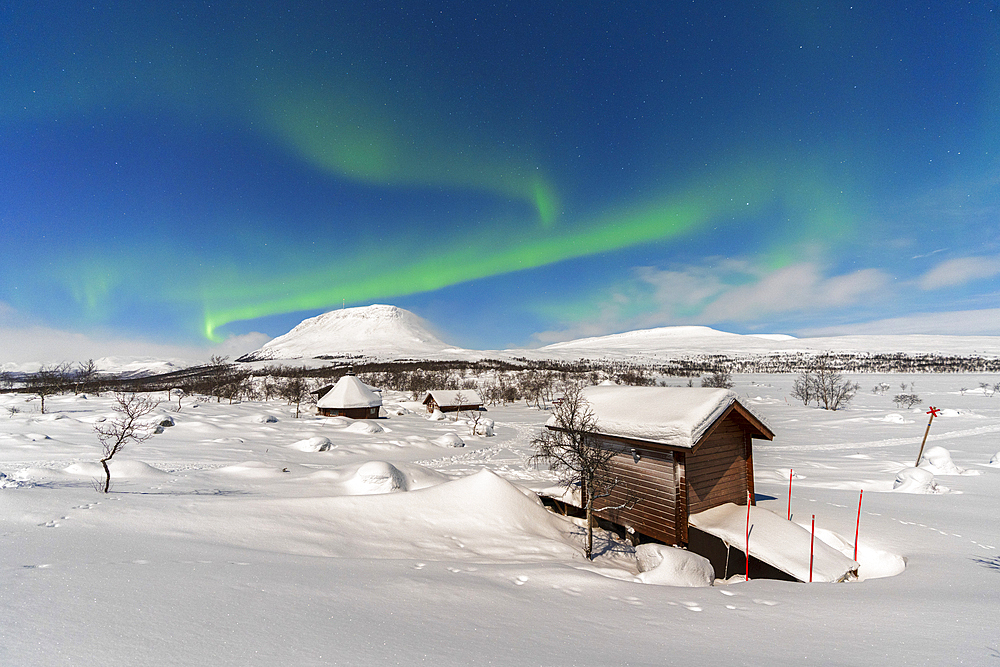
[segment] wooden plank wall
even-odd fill
[[[625,482],[617,486],[610,497],[595,500],[595,507],[611,507],[635,502],[631,508],[598,512],[598,516],[669,544],[677,544],[681,542],[676,523],[677,507],[675,468],[674,456],[671,452],[635,447],[641,458],[637,464],[628,447],[624,448],[618,443],[603,441],[602,446],[618,451],[612,459],[610,468]]]
[[[689,513],[693,514],[729,502],[741,505],[746,505],[748,482],[746,432],[734,419],[728,418],[693,452],[686,455],[686,469]]]

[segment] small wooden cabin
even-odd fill
[[[443,412],[470,411],[478,411],[482,409],[483,402],[477,391],[468,389],[461,390],[430,390],[423,401],[428,413],[432,413],[436,410]]]
[[[639,534],[668,544],[688,546],[688,516],[725,503],[744,505],[754,497],[752,438],[772,440],[774,435],[764,423],[738,401],[735,393],[726,389],[600,386],[585,388],[583,394],[596,418],[596,431],[593,436],[599,445],[617,452],[611,462],[612,473],[622,481],[608,497],[595,502],[597,506],[624,508],[599,512],[597,516]]]
[[[380,408],[382,404],[382,398],[375,390],[359,380],[353,373],[348,373],[339,379],[330,390],[323,394],[317,402],[317,408],[321,416],[341,416],[356,419],[371,419],[378,418]]]

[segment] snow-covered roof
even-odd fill
[[[711,427],[734,403],[738,403],[736,393],[726,389],[698,388],[610,386],[594,386],[583,389],[583,396],[597,420],[597,433],[637,439],[675,447],[693,448]],[[548,425],[555,426],[555,417],[548,420]],[[753,415],[745,407],[741,406],[746,413]]]
[[[426,404],[431,397],[440,406],[481,405],[483,401],[476,390],[466,389],[461,390],[435,390],[429,391],[423,402]]]
[[[330,391],[317,401],[317,408],[346,408],[377,407],[382,405],[382,398],[370,387],[361,381],[354,375],[349,374],[340,378]]]

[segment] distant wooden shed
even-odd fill
[[[382,404],[382,398],[376,390],[361,381],[352,373],[348,373],[339,379],[330,390],[321,396],[317,402],[317,408],[321,416],[341,416],[356,419],[364,419],[377,418]]]
[[[461,390],[430,390],[423,401],[428,413],[432,413],[436,410],[443,412],[466,411],[473,410],[477,411],[482,409],[483,402],[477,391],[466,389]]]
[[[753,504],[753,473],[752,438],[772,440],[775,435],[760,419],[738,401],[735,393],[726,389],[600,386],[585,388],[583,394],[596,418],[595,442],[616,452],[611,462],[613,473],[623,482],[616,487],[611,497],[600,500],[598,505],[624,508],[596,513],[599,517],[664,543],[684,546],[688,544],[688,516],[727,503],[746,505],[749,497]]]

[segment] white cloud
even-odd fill
[[[994,256],[973,256],[947,260],[936,266],[921,277],[918,284],[923,290],[931,290],[962,285],[971,281],[990,278],[1000,274],[1000,257]]]
[[[868,335],[905,335],[909,334],[985,336],[1000,336],[1000,308],[992,309],[925,313],[866,322],[803,330],[799,334],[809,337],[861,334]]]
[[[206,347],[171,345],[112,335],[89,335],[47,327],[34,323],[7,304],[0,302],[0,368],[31,370],[41,364],[82,361],[109,357],[124,358],[149,358],[175,361],[182,364],[202,363],[215,354],[235,357],[258,348],[271,338],[263,334],[255,332],[229,338],[217,345]]]
[[[763,318],[776,315],[827,311],[876,302],[891,296],[892,277],[878,269],[864,269],[840,275],[826,276],[819,264],[805,261],[775,270],[757,267],[742,261],[718,260],[709,264],[661,270],[649,267],[634,269],[634,279],[602,303],[596,314],[584,322],[573,323],[564,329],[537,333],[533,338],[541,344],[632,329],[689,324],[711,325],[722,322],[760,322]]]

